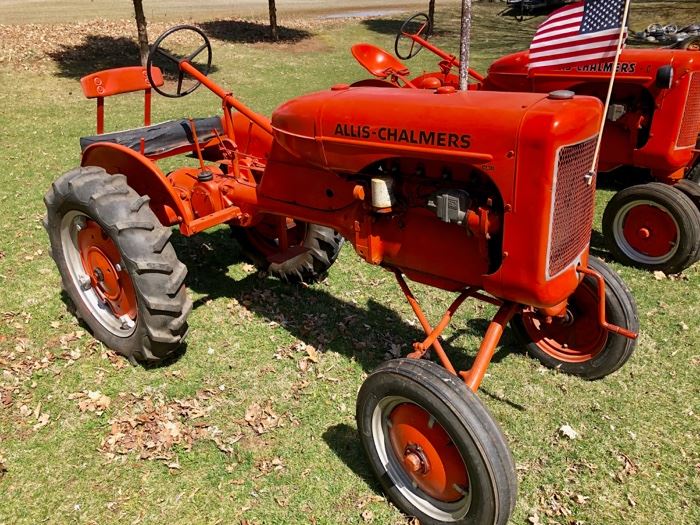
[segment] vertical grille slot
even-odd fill
[[[682,148],[695,146],[700,132],[700,72],[694,72],[691,77],[688,94],[676,147]]]
[[[588,244],[591,233],[595,202],[595,179],[588,185],[586,178],[592,164],[596,141],[595,137],[580,143],[563,147],[559,150],[554,180],[550,235],[548,253],[547,277],[552,278],[577,260]]]

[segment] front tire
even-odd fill
[[[417,517],[422,524],[506,524],[513,510],[517,489],[517,480],[511,455],[501,431],[492,417],[474,393],[457,377],[450,374],[437,364],[426,360],[396,359],[381,364],[363,383],[358,395],[356,417],[361,440],[372,468],[390,499],[406,514]]]
[[[615,194],[606,207],[603,217],[603,233],[607,244],[615,259],[625,264],[670,274],[679,273],[694,263],[700,247],[700,212],[689,197],[675,187],[660,183],[648,183],[627,188]]]
[[[597,282],[592,276],[586,275],[570,298],[566,314],[563,318],[554,317],[548,324],[546,317],[533,307],[528,307],[511,320],[511,326],[516,336],[526,348],[527,352],[547,367],[590,380],[600,379],[618,370],[631,356],[636,345],[636,341],[608,331],[600,325],[598,318],[598,297]],[[605,282],[606,321],[634,332],[638,332],[639,326],[636,306],[632,295],[622,279],[600,259],[590,256],[587,265],[602,276]]]
[[[156,361],[167,357],[182,344],[188,329],[186,320],[192,306],[185,289],[186,267],[178,260],[170,241],[171,230],[162,226],[148,205],[149,198],[138,194],[128,186],[124,175],[110,175],[100,167],[80,167],[65,174],[54,182],[44,198],[47,212],[44,223],[50,240],[52,256],[61,274],[63,287],[75,307],[76,314],[85,322],[95,337],[109,347],[132,361]]]

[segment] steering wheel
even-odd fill
[[[206,69],[201,73],[206,77],[209,73],[211,68],[212,54],[211,44],[208,38],[201,29],[191,25],[178,25],[167,30],[158,37],[151,48],[148,56],[146,69],[148,79],[153,89],[161,95],[172,98],[177,98],[185,96],[191,93],[201,85],[201,81],[196,81],[194,85],[183,91],[183,81],[186,73],[179,67],[183,63],[190,63],[205,50],[207,51]],[[191,53],[185,56],[179,57],[164,49],[163,42],[177,32],[192,32],[204,42]],[[159,87],[153,80],[151,70],[155,58],[160,55],[165,58],[165,63],[175,67],[177,74],[177,87],[175,93],[163,90],[163,86]],[[165,67],[161,66],[164,74],[169,73]]]
[[[412,37],[420,37],[426,39],[431,31],[431,23],[427,14],[423,13],[417,13],[406,20],[402,25],[396,37],[395,44],[395,54],[401,59],[406,60],[411,58],[418,54],[423,47],[422,45],[417,43]],[[408,44],[407,40],[411,42],[407,52],[402,52],[401,48],[403,44]]]

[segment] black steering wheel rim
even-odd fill
[[[403,60],[407,60],[412,58],[418,54],[424,47],[411,39],[411,47],[407,54],[402,54],[399,49],[399,45],[402,40],[410,38],[408,35],[407,30],[408,26],[416,19],[424,19],[424,22],[419,31],[410,36],[421,36],[427,41],[432,29],[432,24],[428,15],[421,12],[413,15],[404,21],[396,37],[395,42],[394,50],[397,57]]]
[[[147,76],[149,82],[154,90],[161,95],[170,98],[179,98],[188,95],[198,88],[201,82],[196,81],[194,85],[186,90],[182,92],[182,83],[184,79],[185,73],[180,67],[181,62],[186,62],[191,63],[199,54],[205,50],[207,51],[207,61],[205,70],[201,73],[207,77],[211,69],[212,55],[212,50],[210,41],[203,31],[198,27],[191,25],[178,25],[167,30],[158,37],[152,45],[148,56],[146,68]],[[164,50],[161,46],[163,41],[175,33],[182,31],[191,31],[197,34],[202,39],[204,43],[198,47],[195,51],[186,56],[179,58]],[[153,61],[156,55],[160,55],[177,65],[178,71],[178,76],[177,91],[173,93],[168,92],[157,86],[152,77],[152,73]]]

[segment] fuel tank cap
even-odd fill
[[[556,100],[565,100],[572,99],[575,95],[574,91],[566,90],[556,90],[549,93],[548,98]]]

